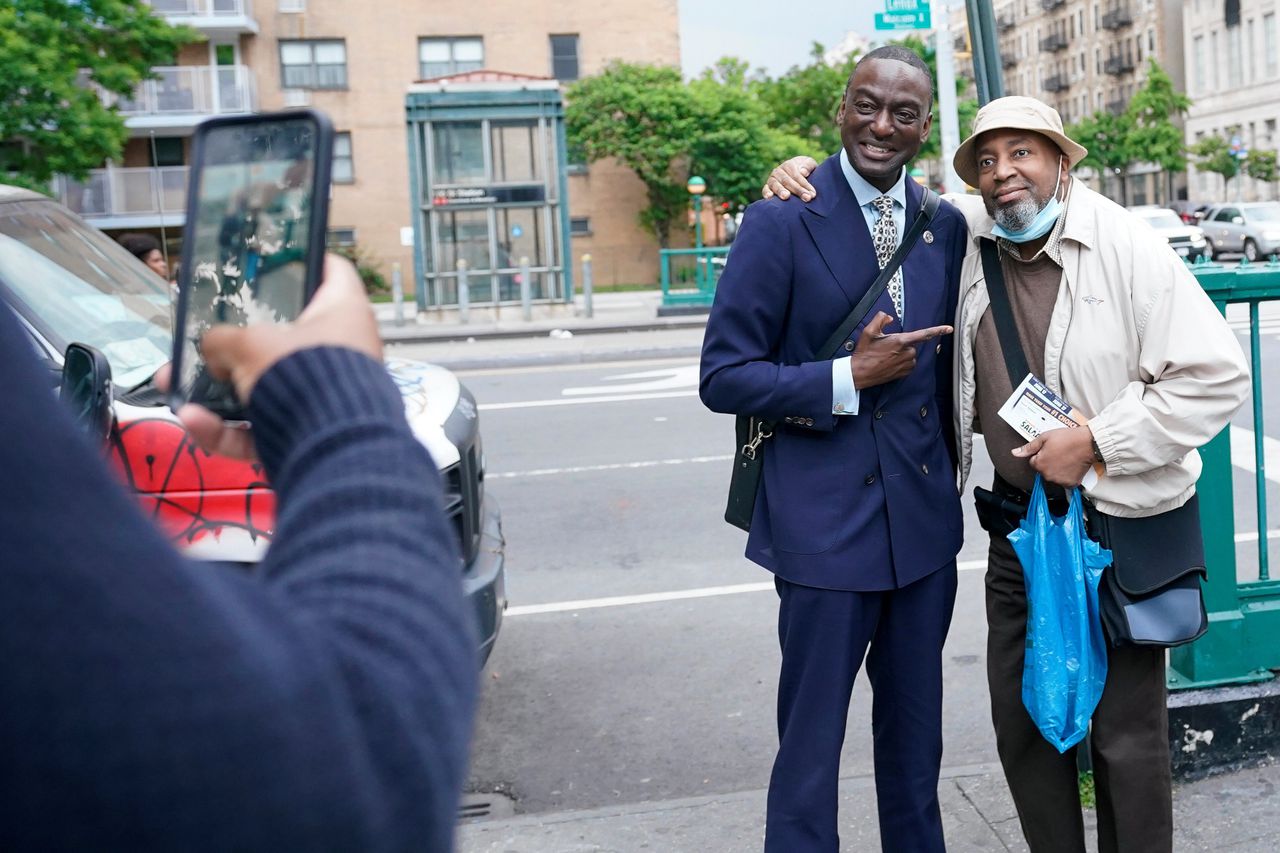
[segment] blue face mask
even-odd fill
[[[1020,244],[1035,240],[1050,232],[1061,214],[1062,204],[1057,196],[1061,180],[1061,167],[1059,164],[1059,173],[1053,194],[1050,200],[1038,213],[1025,229],[1017,232],[1011,232],[996,224],[992,230],[993,235]]]

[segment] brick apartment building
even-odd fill
[[[175,249],[181,232],[191,134],[196,124],[207,116],[311,106],[328,113],[337,131],[330,221],[332,242],[356,244],[387,272],[397,262],[405,272],[406,290],[413,290],[413,249],[402,244],[402,229],[411,224],[410,178],[405,115],[406,93],[415,81],[481,69],[569,82],[597,72],[613,59],[679,66],[677,0],[633,4],[604,0],[438,0],[432,2],[320,0],[150,0],[157,14],[197,29],[205,39],[182,49],[171,65],[155,69],[160,78],[143,84],[133,98],[118,101],[132,135],[120,162],[95,171],[83,185],[58,182],[61,198],[103,230],[163,232]],[[583,253],[592,253],[598,284],[650,282],[657,278],[657,243],[637,226],[637,214],[646,203],[643,185],[628,171],[612,162],[570,166],[568,186],[572,262]]]

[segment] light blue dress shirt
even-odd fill
[[[873,203],[876,198],[886,194],[893,199],[893,216],[899,245],[905,228],[906,170],[902,170],[897,181],[887,193],[883,193],[868,183],[853,167],[846,152],[842,149],[840,155],[840,162],[843,173],[863,213],[869,234],[873,234],[879,214]],[[854,386],[851,370],[851,357],[847,356],[832,360],[833,415],[855,415],[859,412],[860,393]],[[903,311],[905,316],[906,287],[903,279]]]

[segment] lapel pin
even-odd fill
[[[922,235],[925,243],[930,244],[934,243],[934,237],[931,231],[925,230]]]

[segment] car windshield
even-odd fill
[[[170,359],[172,328],[169,285],[142,266],[132,255],[98,231],[84,225],[51,201],[32,200],[0,203],[0,294],[61,352],[72,342],[87,344],[101,350],[111,364],[114,383],[125,389],[141,384]]]
[[[1185,227],[1184,224],[1178,216],[1171,211],[1161,211],[1139,212],[1138,215],[1154,228],[1158,229],[1179,228]]]
[[[1244,208],[1249,219],[1261,222],[1274,223],[1280,223],[1280,203],[1270,203]]]

